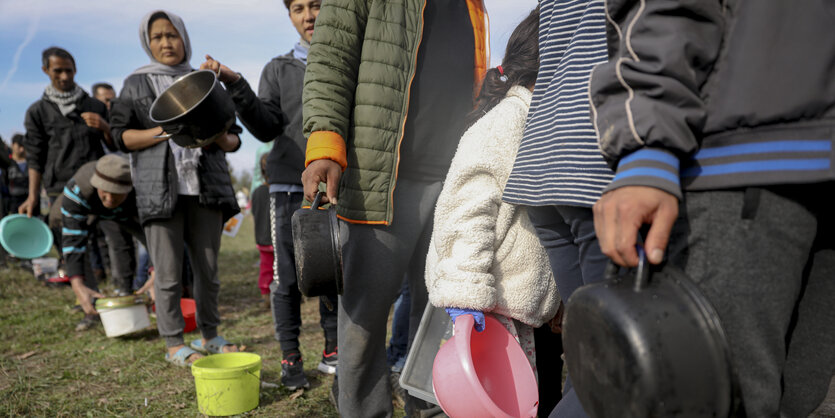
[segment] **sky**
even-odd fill
[[[29,105],[40,98],[49,80],[41,70],[41,51],[53,45],[65,48],[74,56],[77,66],[76,83],[89,92],[93,82],[109,82],[119,91],[125,77],[136,68],[150,62],[139,43],[138,27],[141,17],[151,10],[164,9],[180,15],[186,24],[192,47],[191,66],[198,68],[206,53],[243,75],[256,90],[262,67],[273,57],[287,53],[300,38],[290,21],[282,0],[79,0],[69,1],[47,0],[0,0],[0,135],[8,143],[13,133],[22,132],[25,112]],[[484,0],[490,21],[491,64],[500,64],[508,37],[514,28],[537,4],[537,0]],[[254,165],[255,150],[261,143],[248,133],[244,132],[240,151],[226,155],[236,172],[250,171]]]

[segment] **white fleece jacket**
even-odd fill
[[[524,128],[532,93],[524,87],[514,85],[500,103],[468,129],[461,139],[436,206],[432,239],[430,243],[425,276],[430,302],[435,306],[464,308],[497,313],[536,327],[549,320],[555,315],[560,300],[546,254],[538,239],[524,207],[502,203],[503,190],[512,169]]]

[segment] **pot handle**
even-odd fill
[[[636,247],[638,253],[639,259],[637,270],[635,276],[635,281],[634,288],[635,292],[640,291],[648,285],[649,281],[650,271],[650,267],[643,247],[641,244],[637,244]]]
[[[316,210],[320,206],[322,197],[325,193],[321,191],[318,191],[310,207],[311,210]]]

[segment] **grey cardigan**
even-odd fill
[[[258,87],[259,91],[257,97],[247,81],[242,76],[238,81],[225,85],[235,104],[238,117],[251,134],[263,142],[276,141],[267,159],[267,175],[270,184],[301,184],[301,174],[304,170],[305,152],[307,141],[302,132],[302,90],[305,71],[305,65],[293,56],[292,52],[273,58],[263,69]]]

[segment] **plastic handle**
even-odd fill
[[[324,194],[322,191],[318,191],[311,205],[311,210],[316,210],[320,206],[321,200],[321,199]]]
[[[469,336],[469,332],[474,328],[475,321],[473,315],[469,314],[463,314],[458,316],[454,320],[453,335],[463,335],[466,333]],[[466,338],[469,339],[469,337]]]

